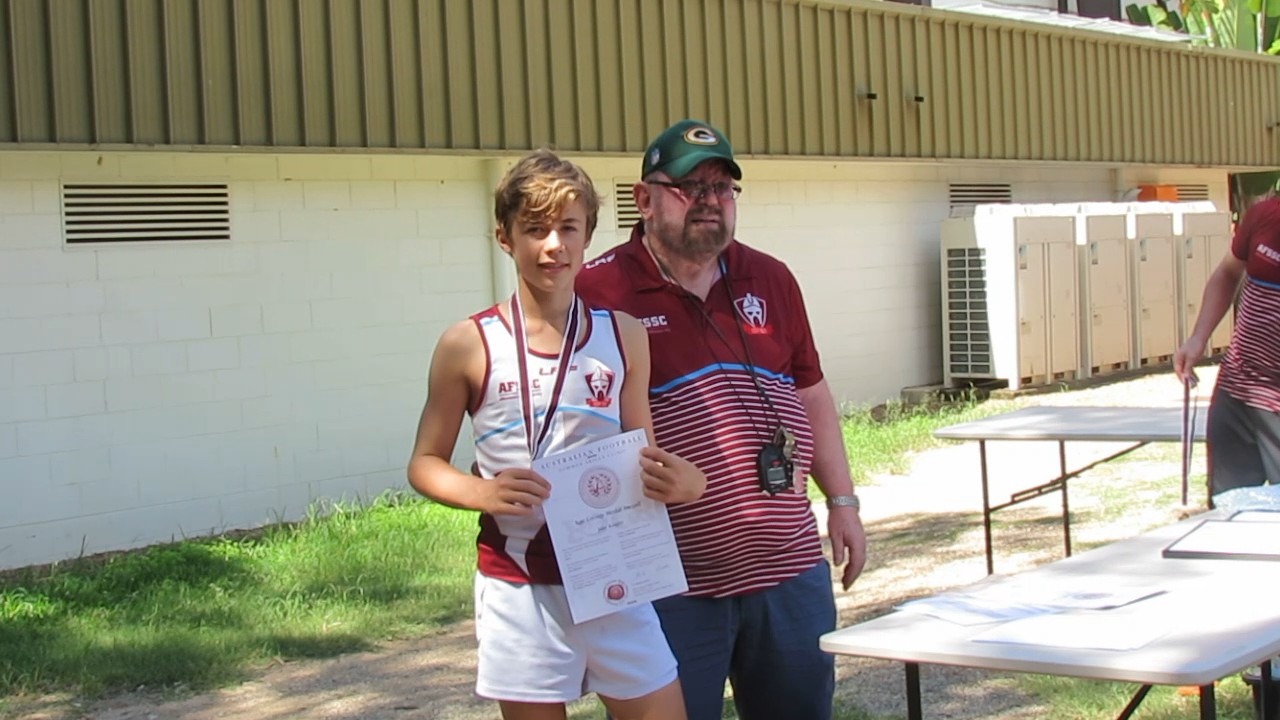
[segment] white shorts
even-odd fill
[[[565,593],[562,586],[511,583],[477,574],[475,580],[476,633],[479,645],[476,693],[487,699],[542,703],[571,702],[590,692],[607,697],[626,700],[641,697],[664,687],[677,678],[677,665],[651,604],[635,606],[579,624],[573,624]]]

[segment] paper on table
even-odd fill
[[[643,495],[639,450],[648,444],[644,430],[635,430],[536,460],[532,468],[552,484],[551,496],[542,506],[574,622],[579,623],[628,607],[684,592],[688,588],[666,506]]]
[[[1134,587],[1111,587],[1106,590],[1078,589],[1064,589],[1010,581],[989,584],[970,590],[953,591],[903,604],[898,609],[902,611],[925,614],[960,625],[970,625],[1007,621],[1077,609],[1099,610],[1119,607],[1165,592],[1161,589],[1148,586]]]
[[[1079,611],[1040,615],[1007,622],[980,633],[971,639],[976,642],[1020,644],[1067,648],[1124,651],[1135,650],[1168,633],[1170,629],[1166,616],[1158,613],[1134,612],[1124,613],[1105,611]],[[1082,615],[1087,613],[1088,619],[1082,622]]]

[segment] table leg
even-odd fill
[[[1070,515],[1068,497],[1068,473],[1065,452],[1065,441],[1059,440],[1060,477],[1062,478],[1061,492],[1062,500],[1062,513],[1065,556],[1070,557],[1072,553],[1070,530]]]
[[[1274,693],[1268,692],[1272,689],[1271,685],[1272,671],[1271,659],[1267,659],[1260,664],[1259,691],[1259,698],[1262,718],[1268,718],[1273,717],[1277,708],[1280,704],[1280,698],[1275,697]]]
[[[1136,710],[1151,689],[1152,686],[1148,684],[1143,684],[1136,692],[1119,716],[1117,716],[1117,720],[1128,720]]]
[[[1200,716],[1201,720],[1216,720],[1216,712],[1215,691],[1213,683],[1200,687],[1199,698]]]
[[[994,573],[993,558],[990,494],[988,484],[988,467],[985,440],[978,440],[980,457],[984,534],[987,572],[989,576]]]
[[[908,662],[904,664],[907,703],[908,709],[908,720],[923,720],[920,684],[920,663]]]

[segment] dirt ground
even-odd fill
[[[24,720],[239,720],[422,719],[477,720],[497,717],[495,705],[473,697],[474,639],[469,621],[423,637],[387,643],[377,650],[327,660],[280,663],[264,669],[252,680],[238,686],[176,699],[141,690],[85,705],[59,697],[25,699],[15,717]],[[947,446],[916,454],[907,474],[881,477],[859,489],[869,541],[869,563],[863,575],[849,592],[837,591],[841,627],[883,613],[900,602],[984,578],[978,451],[973,443]],[[921,673],[930,716],[957,719],[998,718],[1013,720],[1047,717],[1046,710],[1019,692],[1010,676],[963,669],[930,666]],[[1057,495],[1000,514],[1005,523],[995,539],[997,572],[1010,573],[1061,557],[1062,541],[1057,518]],[[1104,519],[1091,523],[1091,503],[1103,503],[1103,493],[1090,493],[1089,484],[1100,468],[1071,483],[1073,513],[1081,516],[1072,533],[1076,546],[1124,538],[1192,511],[1176,505],[1137,502],[1125,513],[1092,514]],[[859,707],[871,713],[906,715],[900,664],[842,657],[838,659],[837,707]],[[1038,404],[1180,406],[1181,386],[1166,372],[1127,381],[1027,398]],[[989,453],[994,490],[1003,477],[1022,487],[1056,475],[1057,449],[1051,442],[991,443]],[[1126,480],[1176,478],[1179,468],[1176,451],[1123,465]],[[1114,452],[1114,445],[1084,443],[1068,446],[1068,459],[1073,465]],[[572,718],[603,718],[597,702],[586,700],[571,707]],[[1201,372],[1199,412],[1205,412],[1214,373],[1212,367]],[[1196,470],[1203,473],[1203,451],[1197,448]],[[1192,491],[1192,503],[1201,502],[1202,491]]]

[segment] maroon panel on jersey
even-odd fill
[[[1272,285],[1280,285],[1280,198],[1273,197],[1260,201],[1251,207],[1239,225],[1233,238],[1232,251],[1236,257],[1246,262],[1248,276]]]

